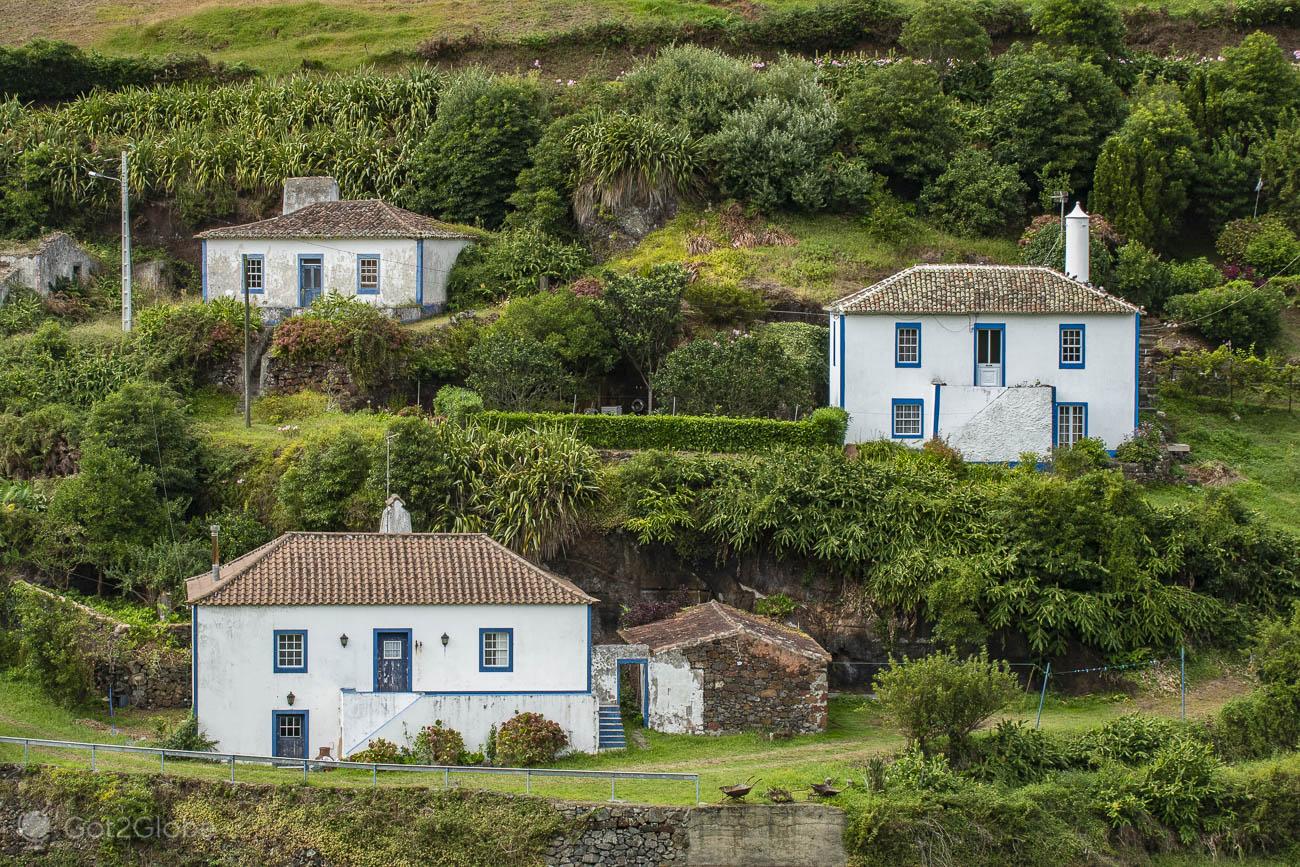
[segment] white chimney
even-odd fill
[[[282,214],[288,214],[316,203],[340,201],[339,185],[333,177],[322,177],[294,177],[285,179],[282,202]]]
[[[1087,283],[1090,279],[1090,249],[1089,216],[1077,202],[1075,208],[1065,219],[1065,274],[1081,282]]]
[[[409,513],[404,507],[403,501],[396,495],[390,495],[381,516],[379,532],[389,534],[410,534],[412,530],[411,518]]]

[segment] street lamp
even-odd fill
[[[124,332],[130,332],[132,327],[132,283],[129,200],[128,178],[129,180],[128,152],[124,149],[121,154],[120,177],[114,177],[91,170],[88,175],[93,178],[118,182],[120,186],[121,203],[122,261],[122,324]]]

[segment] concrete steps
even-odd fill
[[[624,730],[620,709],[618,705],[602,705],[599,709],[598,717],[599,731],[599,740],[598,744],[600,749],[625,749],[627,745]]]

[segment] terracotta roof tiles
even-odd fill
[[[377,199],[320,202],[312,204],[290,213],[247,224],[215,228],[199,233],[196,237],[203,239],[323,239],[340,238],[449,239],[474,239],[478,236],[467,230],[400,208]]]
[[[537,566],[483,534],[424,534],[291,532],[223,566],[215,584],[209,572],[187,580],[188,602],[206,605],[353,605],[590,604],[598,601],[572,583]]]
[[[660,652],[694,646],[719,639],[744,634],[812,658],[829,661],[830,655],[812,638],[800,630],[780,624],[770,619],[745,612],[716,601],[711,601],[682,610],[672,617],[640,626],[620,630],[620,635],[627,643],[647,645],[652,652]]]
[[[992,313],[1113,313],[1132,314],[1140,312],[1139,308],[1099,288],[1078,281],[1050,268],[1034,266],[964,265],[917,265],[899,272],[867,288],[832,303],[827,309],[833,313],[956,314]]]

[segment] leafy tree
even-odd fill
[[[984,122],[991,134],[993,155],[1000,161],[1019,165],[1023,179],[1037,186],[1043,178],[1061,176],[1068,178],[1070,189],[1081,192],[1089,187],[1097,155],[1104,140],[1124,119],[1125,102],[1119,89],[1096,64],[1062,56],[1049,46],[1037,45],[1029,49],[1016,45],[997,58]]]
[[[1092,206],[1107,216],[1118,231],[1135,240],[1157,245],[1170,239],[1180,228],[1196,173],[1195,149],[1197,144],[1196,133],[1174,89],[1158,86],[1139,99],[1122,128],[1107,140],[1098,159],[1094,180]]]
[[[1258,229],[1248,241],[1242,255],[1244,263],[1254,268],[1257,274],[1267,277],[1300,273],[1300,242],[1293,231],[1279,220],[1260,220]]]
[[[584,121],[583,113],[574,113],[557,119],[549,124],[529,153],[529,165],[519,173],[515,190],[507,201],[511,209],[504,222],[507,228],[533,229],[550,236],[570,236],[576,228],[572,218],[571,203],[574,192],[574,177],[578,169],[578,157],[567,141],[572,130]]]
[[[997,163],[987,150],[968,148],[958,154],[939,177],[925,189],[922,200],[932,218],[950,227],[958,234],[973,236],[1004,233],[1009,227],[1023,219],[1025,186],[1015,166]]]
[[[203,455],[202,446],[194,430],[192,421],[179,397],[166,386],[144,381],[137,381],[128,384],[96,403],[89,413],[84,430],[84,443],[120,450],[154,472],[159,497],[170,499],[198,496]]]
[[[810,408],[816,400],[802,364],[787,353],[780,342],[762,333],[731,338],[698,338],[670,352],[652,380],[662,402],[672,400],[678,413],[691,415],[762,416],[789,416],[797,405]]]
[[[880,707],[902,730],[910,743],[931,755],[940,741],[946,741],[946,753],[960,754],[972,732],[982,723],[1013,700],[1019,692],[1018,684],[1005,662],[991,662],[985,650],[980,655],[962,659],[953,652],[937,652],[920,659],[897,661],[874,677],[874,689]]]
[[[334,531],[376,523],[382,504],[382,486],[376,489],[368,485],[376,444],[354,430],[345,428],[328,436],[308,440],[277,483],[277,522],[283,527],[298,530]]]
[[[698,278],[687,287],[684,297],[693,312],[715,327],[737,326],[742,327],[758,319],[769,308],[761,292],[732,279],[711,280]]]
[[[1161,310],[1167,298],[1173,293],[1168,265],[1160,259],[1159,255],[1139,241],[1130,241],[1119,249],[1115,269],[1116,280],[1115,289],[1120,296],[1151,311]]]
[[[977,17],[974,5],[962,0],[925,0],[913,12],[901,31],[899,42],[910,54],[927,60],[936,68],[942,70],[941,77],[945,75],[951,62],[970,62],[982,60],[989,56],[991,45],[990,36]]]
[[[1196,151],[1197,166],[1191,210],[1216,230],[1232,219],[1247,216],[1251,211],[1254,184],[1260,176],[1259,161],[1249,147],[1245,138],[1239,135],[1224,133]]]
[[[536,83],[525,79],[492,75],[478,68],[460,72],[439,95],[436,117],[425,138],[411,156],[411,183],[406,200],[413,208],[448,219],[493,227],[500,226],[506,215],[506,204],[521,170],[528,164],[529,151],[542,134],[545,105],[543,95]]]
[[[1245,280],[1235,280],[1219,286],[1170,298],[1166,306],[1170,315],[1181,320],[1194,323],[1194,327],[1210,340],[1221,343],[1230,342],[1236,348],[1256,347],[1261,350],[1269,346],[1280,332],[1280,312],[1289,304],[1282,291],[1273,284],[1257,287]]]
[[[1224,133],[1247,133],[1258,127],[1269,132],[1293,110],[1300,107],[1300,75],[1289,61],[1273,36],[1260,32],[1248,35],[1238,46],[1223,49],[1223,63],[1205,64],[1195,69],[1183,90],[1183,98],[1193,122],[1205,139],[1213,139]]]
[[[1300,111],[1281,123],[1271,137],[1258,142],[1254,150],[1259,159],[1261,176],[1265,184],[1265,192],[1271,210],[1286,220],[1293,229],[1300,230]]]
[[[515,336],[505,332],[489,333],[470,351],[468,385],[483,398],[484,404],[491,409],[514,410],[532,410],[555,409],[565,395],[573,395],[572,384],[559,351],[531,336]]]
[[[666,49],[624,77],[622,97],[628,108],[683,127],[693,137],[700,137],[718,130],[728,114],[747,105],[754,97],[757,80],[748,64],[715,50],[685,44]]]
[[[504,231],[484,243],[473,245],[461,253],[449,276],[448,286],[449,304],[452,309],[463,310],[482,304],[491,304],[503,297],[516,297],[536,292],[543,281],[554,284],[565,282],[580,273],[590,260],[586,248],[531,227]]]
[[[615,342],[647,388],[647,411],[654,409],[654,392],[653,379],[664,357],[676,342],[682,317],[681,301],[690,276],[680,265],[656,265],[646,273],[626,273],[611,275],[602,296]]]
[[[939,175],[959,141],[953,100],[944,94],[938,74],[927,66],[904,62],[856,67],[833,80],[841,120],[860,158],[870,167],[892,177],[920,183]]]
[[[1023,264],[1047,266],[1064,272],[1065,252],[1061,221],[1058,216],[1047,214],[1034,218],[1019,239]],[[1116,248],[1121,239],[1104,217],[1092,214],[1089,224],[1090,281],[1096,285],[1107,287],[1114,285],[1114,273],[1116,261]]]
[[[602,317],[599,300],[575,295],[570,288],[562,288],[554,291],[538,293],[510,301],[502,315],[487,331],[486,339],[533,340],[544,345],[556,354],[571,377],[579,379],[593,379],[609,371],[618,356],[608,327]]]
[[[1047,43],[1074,47],[1082,58],[1103,67],[1125,54],[1125,26],[1119,10],[1113,0],[1043,0],[1034,5],[1031,22],[1034,29]]]

